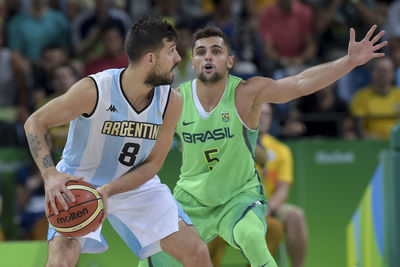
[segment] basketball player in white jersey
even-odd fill
[[[69,209],[63,195],[74,201],[74,197],[64,184],[69,180],[84,180],[96,186],[103,199],[107,216],[110,223],[139,259],[143,259],[163,250],[176,258],[185,266],[211,266],[207,247],[201,240],[187,216],[173,197],[167,186],[161,183],[157,175],[171,146],[174,130],[182,110],[182,99],[170,86],[173,80],[173,69],[181,59],[176,50],[176,31],[170,24],[157,18],[143,18],[133,25],[126,38],[125,47],[130,63],[126,69],[109,69],[82,79],[72,86],[67,93],[54,99],[30,116],[25,125],[26,134],[32,155],[45,181],[46,201],[46,212],[50,204],[55,211],[55,199],[59,200],[64,209]],[[97,253],[107,250],[107,244],[100,233],[101,227],[95,232],[83,237],[69,238],[62,236],[49,226],[48,240],[49,252],[46,266],[74,266],[78,261],[80,253]],[[71,121],[67,142],[63,152],[62,160],[55,167],[50,153],[47,129],[53,126],[64,124]]]

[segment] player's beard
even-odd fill
[[[202,82],[206,84],[209,83],[213,83],[217,82],[223,78],[223,76],[222,74],[215,71],[213,75],[211,77],[207,78],[203,72],[200,73],[198,77],[198,79]]]
[[[150,72],[147,76],[144,82],[149,85],[153,87],[159,86],[162,85],[172,84],[173,82],[173,76],[171,76],[171,73],[173,69],[178,65],[176,64],[172,67],[170,71],[163,73],[159,73],[158,71],[159,67],[158,63],[155,68],[152,70]]]

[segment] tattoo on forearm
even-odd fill
[[[34,136],[33,134],[28,134],[27,138],[30,149],[33,157],[36,158],[39,156],[39,151],[41,150],[40,143],[38,140],[38,136]]]
[[[47,168],[55,165],[54,164],[54,163],[50,154],[47,155],[42,158],[43,167]]]
[[[51,147],[51,139],[49,134],[47,132],[44,136],[44,139],[46,143],[49,148]]]

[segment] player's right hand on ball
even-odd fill
[[[103,224],[107,216],[108,200],[108,196],[104,190],[104,186],[97,188],[98,193],[101,195],[103,204],[103,208],[104,212],[103,217],[101,221],[100,225]]]
[[[70,180],[79,181],[83,180],[83,177],[78,177],[68,174],[59,172],[55,170],[44,179],[45,183],[44,185],[45,191],[45,208],[46,214],[49,214],[49,206],[50,204],[56,215],[58,215],[58,210],[56,206],[55,199],[57,198],[64,210],[68,210],[68,205],[65,198],[67,198],[74,203],[75,198],[71,192],[67,188],[65,184]]]

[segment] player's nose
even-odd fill
[[[181,61],[181,57],[178,52],[176,52],[175,61],[177,63],[179,63]]]

